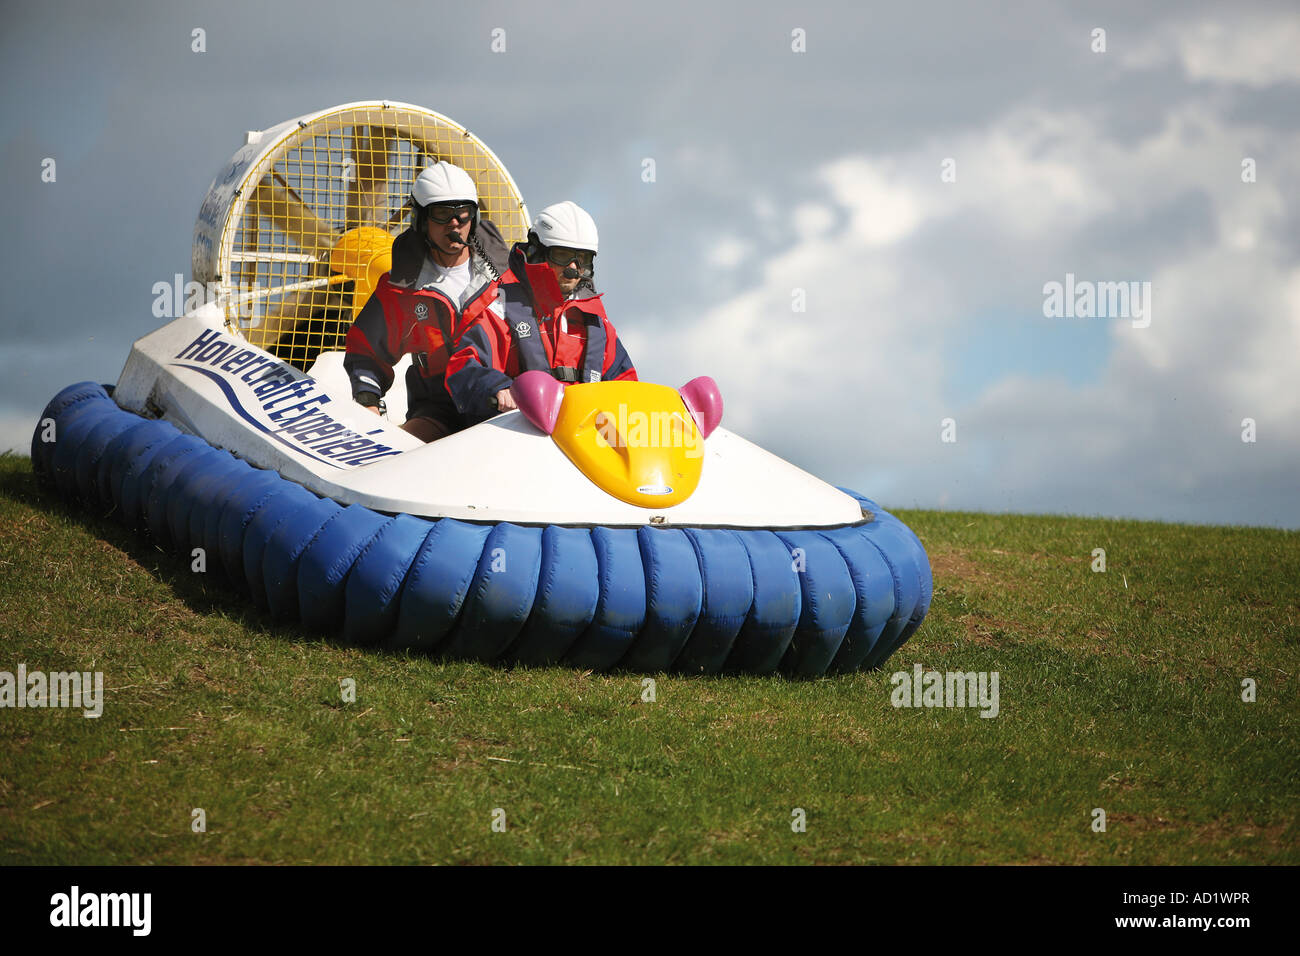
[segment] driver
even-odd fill
[[[490,289],[506,265],[506,244],[492,221],[480,218],[476,187],[467,172],[443,160],[424,169],[414,181],[410,196],[414,209],[411,226],[393,241],[391,271],[384,274],[347,334],[344,365],[351,382],[354,400],[379,414],[381,397],[392,386],[394,367],[404,353],[413,353],[413,363],[407,373],[408,410],[403,429],[427,442],[459,430],[466,424],[447,392],[443,381],[449,355],[465,321],[465,312]]]
[[[594,285],[594,261],[599,243],[596,226],[590,214],[569,200],[546,207],[536,219],[525,243],[516,243],[509,255],[509,269],[489,294],[479,297],[465,311],[467,325],[447,365],[446,388],[460,413],[470,425],[517,407],[509,391],[513,379],[526,370],[543,369],[563,383],[637,380],[636,372],[605,313]]]

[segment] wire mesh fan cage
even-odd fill
[[[507,242],[523,241],[528,229],[528,213],[512,177],[491,150],[465,128],[446,117],[418,107],[375,102],[338,107],[268,130],[269,144],[249,135],[258,152],[233,190],[221,229],[215,282],[228,329],[305,371],[322,351],[342,348],[346,332],[388,264],[392,239],[408,226],[411,181],[426,166],[443,159],[466,170],[476,183],[482,216],[495,222]],[[220,182],[220,176],[204,205],[207,217]],[[195,278],[200,280],[200,251],[196,244]],[[238,172],[240,153],[229,169]]]

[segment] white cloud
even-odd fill
[[[1255,87],[1263,87],[1279,82],[1300,80],[1300,24],[1292,17],[1257,17],[1235,18],[1231,26],[1208,20],[1180,30],[1178,52],[1183,66],[1190,78],[1241,83]]]
[[[901,185],[889,165],[859,157],[852,157],[829,164],[821,170],[820,178],[829,185],[834,200],[850,213],[850,235],[868,246],[889,245],[907,236],[921,223],[931,205],[913,185]]]
[[[734,268],[754,253],[753,244],[732,236],[724,236],[713,244],[706,253],[706,262],[712,267],[726,269]]]
[[[1174,23],[1119,53],[1122,62],[1130,68],[1149,69],[1176,61],[1189,79],[1263,88],[1278,83],[1300,81],[1300,21],[1296,17],[1233,9],[1231,24],[1207,17],[1190,23]]]
[[[799,205],[794,211],[793,216],[795,232],[804,240],[825,234],[830,228],[834,220],[833,212],[825,205],[818,203],[807,203]]]
[[[692,321],[682,341],[637,343],[653,363],[683,349],[722,383],[730,427],[817,473],[901,504],[1121,514],[1207,521],[1300,522],[1293,494],[1282,495],[1275,477],[1300,461],[1300,267],[1285,258],[1285,205],[1274,185],[1239,181],[1241,130],[1202,108],[1173,111],[1158,134],[1134,142],[1111,139],[1097,118],[1020,110],[983,131],[886,157],[847,156],[820,168],[827,204],[796,230],[785,250],[766,259],[759,282]],[[1082,320],[1107,323],[1111,352],[1097,382],[1076,386],[1057,379],[1013,375],[995,383],[964,406],[946,407],[952,353],[945,335],[975,320],[969,304],[1007,298],[1007,269],[1030,290],[1070,269],[1096,281],[1151,281],[1154,301],[1151,327],[1135,329],[1128,319]],[[928,246],[973,216],[986,240],[965,250],[960,272],[935,267]],[[1272,163],[1271,183],[1300,178],[1300,134],[1254,133]],[[1129,237],[1149,216],[1170,216],[1193,200],[1208,204],[1210,227],[1187,237],[1159,229]],[[1249,415],[1261,422],[1258,448],[1239,441],[1240,419]],[[939,420],[950,415],[958,421],[958,445],[939,443]],[[957,157],[958,182],[940,183],[939,160]],[[791,311],[794,289],[806,290],[807,312]],[[833,206],[847,217],[848,229],[834,230]],[[773,200],[759,197],[756,216]],[[1173,250],[1150,244],[1172,238]],[[1223,501],[1226,487],[1241,500]]]

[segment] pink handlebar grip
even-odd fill
[[[564,386],[549,373],[537,369],[523,373],[513,380],[510,391],[519,409],[529,421],[547,435],[553,432],[564,395]]]
[[[723,401],[717,384],[710,376],[700,376],[690,381],[678,391],[702,435],[706,438],[714,431],[720,422],[723,412]]]

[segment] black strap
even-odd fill
[[[589,382],[596,382],[601,381],[604,364],[604,356],[606,345],[606,333],[604,325],[599,319],[593,318],[587,325],[586,347],[582,372],[583,376],[582,381]]]

